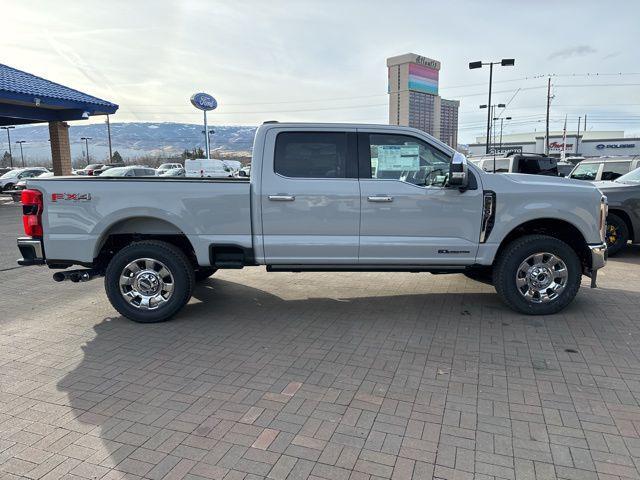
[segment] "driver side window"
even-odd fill
[[[423,141],[412,136],[391,134],[369,134],[369,140],[371,179],[394,179],[420,186],[442,186],[446,185],[451,160],[449,156]]]

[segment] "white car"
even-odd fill
[[[181,168],[183,168],[183,165],[179,163],[165,163],[160,165],[157,169],[158,175],[161,175],[170,170]]]
[[[41,167],[28,167],[26,168],[11,170],[0,176],[0,192],[5,191],[12,190],[16,183],[23,179],[36,177],[44,172],[48,172],[48,169]]]

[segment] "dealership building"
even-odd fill
[[[387,59],[388,74],[389,112],[389,124],[407,126],[420,129],[434,136],[452,147],[457,149],[458,131],[458,115],[459,101],[442,99],[438,94],[439,74],[441,62],[415,54],[410,53],[393,57]]]
[[[640,155],[640,137],[625,137],[624,131],[592,131],[582,132],[578,135],[576,131],[567,131],[564,149],[567,156],[576,156],[591,157],[620,155]],[[490,147],[490,152],[495,152],[499,154],[505,154],[509,152],[545,153],[545,135],[541,132],[533,132],[531,133],[523,133],[503,135],[501,144],[496,142],[495,146]],[[555,131],[549,133],[549,154],[553,156],[560,156],[563,148],[563,131]],[[476,137],[476,143],[468,145],[469,156],[476,156],[485,155],[486,143],[486,137]]]

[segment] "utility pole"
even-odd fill
[[[5,129],[7,133],[9,150],[10,164],[11,168],[13,168],[13,162],[11,145],[10,134],[10,129],[16,128],[13,126],[2,126],[1,129]]]
[[[111,163],[113,154],[112,153],[112,146],[111,135],[110,124],[109,115],[106,115],[106,121],[108,133],[108,137],[109,155],[109,163]]]
[[[551,77],[549,77],[548,80],[547,102],[546,111],[546,124],[545,147],[545,155],[549,156],[549,115],[550,111],[551,93]]]
[[[579,116],[578,123],[576,139],[576,151],[575,153],[577,157],[579,154],[579,148],[580,134],[581,116]]]

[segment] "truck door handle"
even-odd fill
[[[274,201],[293,201],[295,200],[295,196],[291,195],[280,194],[278,195],[270,195],[268,196],[269,200]]]
[[[377,195],[375,196],[368,196],[368,198],[367,198],[369,202],[390,202],[394,201],[392,196],[384,195]]]

